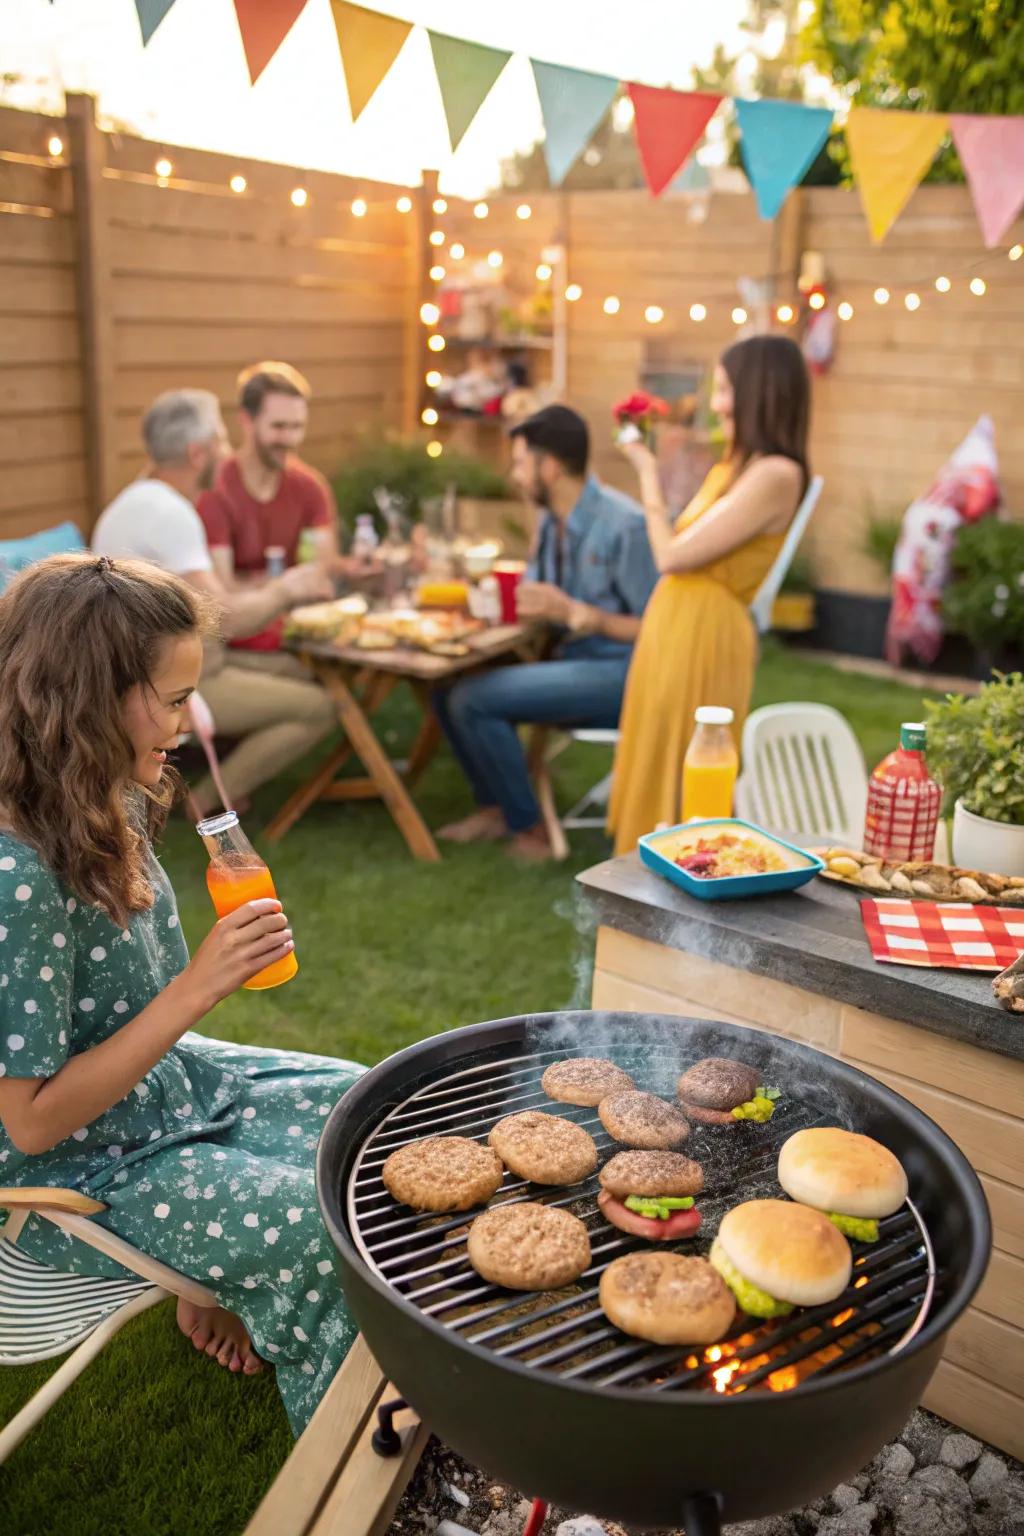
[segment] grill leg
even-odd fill
[[[371,1445],[376,1454],[382,1457],[390,1457],[398,1454],[402,1447],[401,1438],[393,1423],[394,1415],[409,1406],[403,1398],[394,1398],[380,1405],[377,1411],[377,1427],[371,1438]]]
[[[523,1536],[539,1536],[548,1511],[548,1504],[540,1499],[534,1499],[523,1532]]]
[[[688,1496],[684,1502],[682,1512],[683,1528],[687,1536],[720,1536],[721,1530],[722,1499],[720,1494],[701,1493]]]

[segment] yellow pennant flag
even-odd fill
[[[850,111],[845,130],[852,168],[872,238],[876,242],[881,242],[927,171],[942,140],[950,127],[946,114],[924,113],[854,107]]]
[[[343,0],[330,0],[345,76],[352,119],[356,121],[394,62],[412,28],[412,23],[372,11]]]

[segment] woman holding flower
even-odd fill
[[[697,706],[715,704],[732,708],[737,737],[750,703],[757,649],[756,633],[747,608],[779,552],[784,536],[808,483],[807,442],[810,391],[807,370],[799,347],[786,337],[756,335],[727,348],[715,370],[712,405],[726,432],[727,452],[672,528],[663,500],[655,456],[641,439],[623,443],[621,450],[637,471],[650,542],[661,577],[645,613],[627,680],[609,814],[617,854],[633,849],[640,835],[679,819],[682,768]]]

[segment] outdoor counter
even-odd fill
[[[697,901],[646,869],[634,854],[600,864],[578,877],[598,921],[593,1007],[707,1018],[748,1025],[805,1043],[852,1063],[916,1104],[951,1136],[978,1172],[992,1212],[995,1252],[978,1298],[952,1332],[944,1358],[923,1402],[926,1407],[1018,1457],[1024,1457],[1024,1020],[998,1007],[991,993],[991,975],[875,963],[870,953],[855,893],[818,879],[797,891],[756,899],[719,902]]]

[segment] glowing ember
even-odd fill
[[[715,1392],[726,1393],[733,1378],[740,1368],[739,1362],[732,1361],[727,1364],[716,1369],[712,1374]]]
[[[772,1391],[779,1392],[790,1390],[798,1384],[799,1378],[797,1370],[793,1367],[788,1367],[772,1373],[767,1378],[767,1385]]]
[[[834,1327],[840,1327],[854,1315],[854,1308],[848,1308],[841,1312],[831,1319],[831,1325]]]
[[[869,1278],[867,1275],[863,1275],[854,1281],[854,1288],[860,1288],[866,1286],[869,1282]]]

